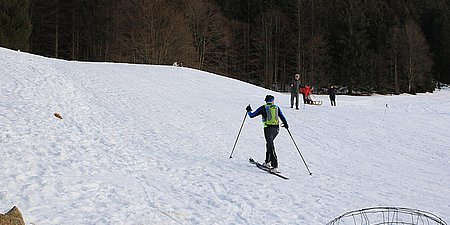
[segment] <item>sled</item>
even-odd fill
[[[322,105],[323,101],[309,101],[304,104],[313,105]]]

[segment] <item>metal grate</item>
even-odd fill
[[[367,208],[359,210],[348,212],[342,215],[327,223],[327,225],[400,225],[398,224],[407,225],[447,225],[447,223],[440,218],[433,214],[425,211],[413,209],[406,208],[390,207],[375,207],[371,208]]]

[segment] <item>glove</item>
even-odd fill
[[[250,103],[246,108],[247,113],[248,112],[251,112],[252,111],[252,107],[251,109]]]
[[[282,127],[285,127],[283,128],[288,129],[289,127],[289,125],[287,124],[283,124]]]

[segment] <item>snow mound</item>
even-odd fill
[[[330,107],[327,96],[314,96],[325,103],[321,106],[305,106],[298,110],[291,109],[289,94],[275,92],[222,76],[187,68],[165,66],[83,62],[56,60],[0,48],[0,204],[0,211],[5,211],[15,205],[20,208],[26,222],[34,224],[316,224],[325,224],[344,212],[376,206],[390,206],[420,209],[434,213],[446,221],[450,221],[450,140],[450,91],[445,89],[431,94],[359,97],[337,96],[337,107]],[[265,94],[273,94],[289,122],[290,130],[313,174],[309,176],[288,133],[282,127],[275,143],[281,171],[290,177],[289,182],[255,168],[248,161],[249,156],[261,161],[265,158],[265,146],[260,119],[246,119],[232,159],[229,156],[245,114],[245,107],[250,103],[254,109],[263,103]]]

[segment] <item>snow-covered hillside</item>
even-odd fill
[[[74,62],[46,58],[0,48],[0,212],[5,212],[15,204],[21,210],[27,223],[36,225],[67,224],[288,224],[314,225],[323,224],[348,211],[374,206],[395,206],[419,209],[433,213],[450,222],[450,90],[446,89],[432,94],[363,97],[337,96],[337,107],[331,107],[326,96],[314,96],[325,103],[320,106],[301,105],[300,111],[291,109],[288,94],[274,92],[242,82],[216,75],[187,68],[161,66]],[[281,172],[291,178],[287,181],[259,170],[247,161],[251,157],[260,161],[264,159],[265,145],[260,118],[246,119],[232,159],[229,156],[249,103],[255,109],[262,104],[266,94],[273,94],[288,120],[291,132],[313,175],[309,175],[287,131],[283,127],[275,141]],[[64,119],[53,116],[58,111]]]

